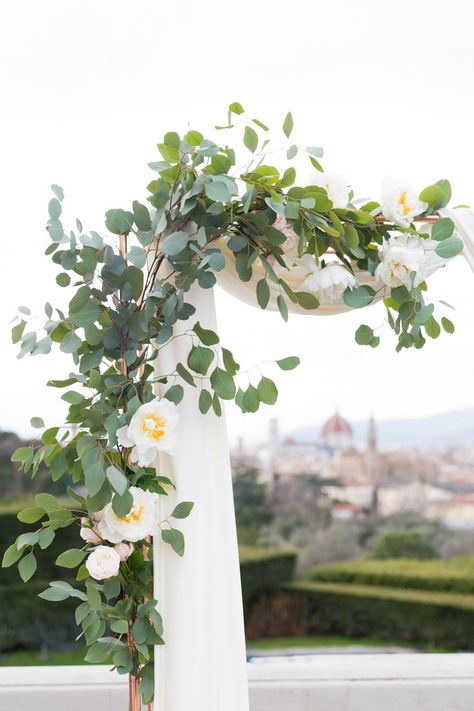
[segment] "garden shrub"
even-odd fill
[[[464,593],[474,593],[474,558],[465,556],[448,560],[417,561],[408,559],[347,561],[321,565],[313,568],[308,577],[314,581],[356,584],[445,591]]]

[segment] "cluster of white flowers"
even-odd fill
[[[376,269],[375,276],[378,282],[392,288],[402,285],[409,287],[419,285],[440,262],[430,247],[430,241],[422,239],[415,235],[399,234],[386,240],[381,251],[381,262]],[[322,304],[329,304],[339,301],[346,289],[352,289],[358,284],[355,276],[341,263],[333,261],[321,267],[311,255],[306,254],[298,260],[298,236],[284,217],[278,217],[273,225],[288,237],[283,246],[284,256],[289,266],[300,266],[308,273],[300,287],[304,291],[314,293]],[[384,181],[382,188],[382,214],[390,221],[402,227],[409,227],[415,217],[423,213],[428,205],[420,200],[410,185],[398,180],[389,178]],[[348,207],[350,188],[343,177],[333,173],[319,172],[314,176],[313,183],[324,188],[336,208]]]
[[[157,513],[158,494],[133,486],[128,489],[133,499],[130,511],[125,516],[118,516],[114,511],[110,502],[103,510],[93,514],[93,521],[86,518],[81,520],[80,536],[86,542],[97,547],[88,555],[86,566],[91,576],[98,580],[109,578],[118,574],[120,562],[127,559],[134,550],[133,543],[155,533],[158,520]],[[132,448],[131,460],[145,466],[152,464],[158,451],[173,452],[176,444],[176,432],[178,421],[177,406],[165,399],[156,399],[151,402],[140,406],[133,416],[129,425],[121,428],[117,431],[119,445]],[[105,541],[115,545],[104,545]]]
[[[96,546],[87,558],[86,566],[91,576],[98,580],[114,576],[118,573],[120,562],[127,559],[132,553],[134,549],[133,543],[155,533],[157,522],[157,494],[143,490],[137,487],[130,487],[129,491],[133,498],[131,510],[124,516],[118,516],[113,510],[111,502],[101,511],[94,514],[94,520],[82,519],[81,524],[80,535],[86,542]],[[115,544],[114,546],[103,545],[105,541]]]

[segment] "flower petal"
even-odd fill
[[[116,433],[117,439],[120,445],[128,448],[133,446],[135,442],[131,438],[128,433],[128,424],[118,429]]]

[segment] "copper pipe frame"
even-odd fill
[[[413,221],[417,222],[421,222],[425,223],[430,224],[436,223],[442,217],[438,213],[434,213],[431,215],[425,216],[421,215],[414,217]],[[391,223],[394,221],[387,219],[383,214],[377,214],[374,219],[377,224]]]
[[[140,693],[139,678],[129,673],[129,711],[141,711],[141,698]],[[119,236],[119,253],[126,261],[127,245],[127,237],[124,233]],[[129,625],[128,637],[129,643],[129,648],[133,645],[132,636],[131,625]],[[127,370],[126,363],[122,360],[121,365],[122,374],[126,374]],[[148,560],[148,549],[145,545],[143,549],[144,559]],[[153,711],[154,707],[154,703],[152,702],[147,705],[147,711]],[[151,537],[147,536],[145,540],[151,544]],[[139,367],[143,373],[143,365]]]

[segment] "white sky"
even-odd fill
[[[344,173],[359,196],[378,197],[381,180],[388,174],[408,179],[418,189],[444,176],[453,181],[454,203],[474,203],[473,82],[474,73],[473,10],[471,0],[397,0],[351,0],[272,2],[204,0],[200,2],[112,1],[1,0],[0,9],[0,135],[3,257],[0,262],[1,393],[0,428],[29,433],[29,418],[41,414],[50,425],[61,422],[63,410],[58,391],[43,387],[47,379],[69,372],[69,359],[61,354],[16,360],[16,348],[10,345],[7,324],[19,303],[41,309],[46,299],[59,306],[65,294],[54,282],[55,271],[43,252],[49,241],[44,230],[51,182],[59,183],[66,191],[66,213],[82,218],[85,228],[102,230],[105,209],[125,206],[146,196],[145,185],[152,176],[145,163],[158,158],[155,146],[166,130],[183,130],[189,125],[204,132],[225,118],[228,102],[238,100],[254,115],[278,127],[289,108],[294,113],[296,143],[325,146],[324,167]],[[461,258],[430,280],[432,298],[444,298],[455,306],[456,334],[430,343],[420,352],[394,353],[394,341],[388,330],[382,346],[375,351],[355,345],[352,334],[360,321],[377,325],[383,316],[378,307],[333,318],[292,317],[286,326],[277,315],[262,313],[218,293],[221,338],[244,366],[295,353],[303,362],[296,372],[275,372],[281,396],[277,406],[250,417],[228,407],[230,436],[259,437],[272,413],[279,417],[283,429],[320,422],[337,406],[350,418],[415,416],[473,405],[474,278]]]

